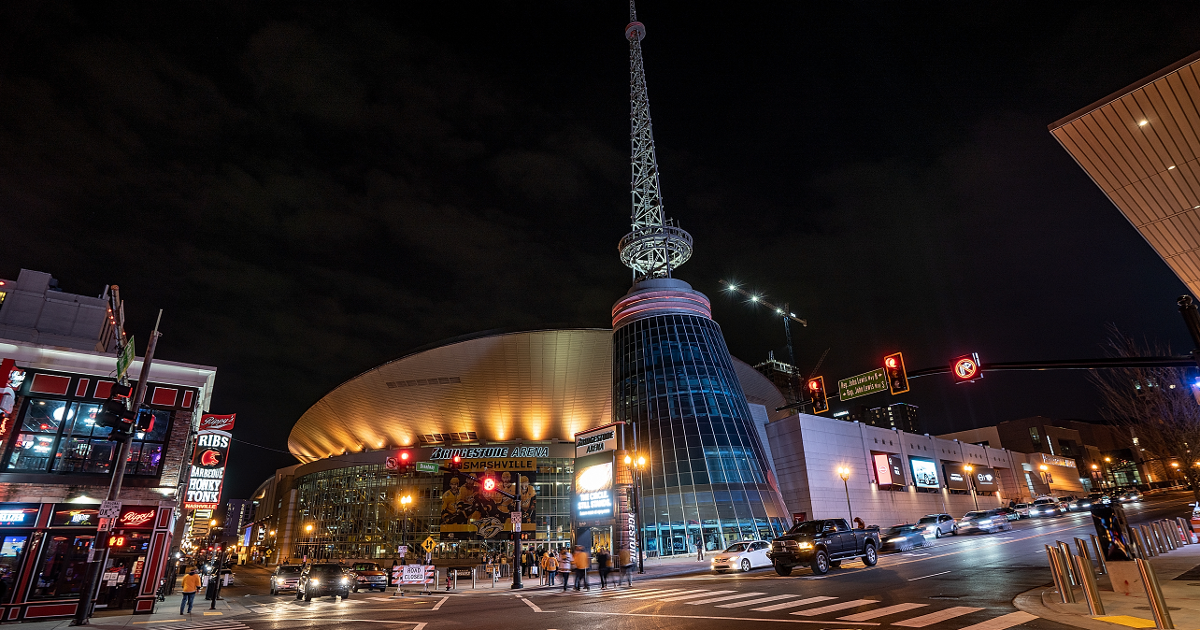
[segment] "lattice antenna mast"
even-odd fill
[[[630,46],[631,106],[631,162],[632,230],[620,241],[619,250],[623,264],[632,269],[635,282],[649,278],[670,277],[672,271],[691,257],[693,244],[691,235],[666,218],[662,204],[641,47],[640,43],[646,32],[643,24],[637,21],[634,1],[630,0],[630,22],[624,31]]]

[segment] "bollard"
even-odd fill
[[[1083,578],[1082,583],[1083,589],[1089,608],[1090,613],[1093,617],[1105,615],[1105,611],[1097,583],[1095,577],[1095,572],[1089,560],[1084,556],[1077,556],[1074,558],[1077,571]]]
[[[476,568],[472,566],[470,570],[471,574],[472,590],[476,589]]]
[[[1183,517],[1176,517],[1175,524],[1179,531],[1180,539],[1185,545],[1189,545],[1193,544],[1190,537],[1188,528],[1185,524]]]
[[[1099,572],[1103,575],[1108,573],[1105,555],[1104,551],[1100,547],[1099,539],[1095,534],[1091,534],[1090,538],[1097,555],[1096,555]]]
[[[1066,590],[1063,586],[1063,580],[1060,573],[1057,556],[1057,549],[1048,545],[1044,545],[1048,560],[1049,567],[1051,571],[1053,581],[1056,590],[1059,594],[1060,600],[1063,604],[1068,603],[1066,594]]]
[[[1133,528],[1136,533],[1141,552],[1140,556],[1144,559],[1148,559],[1157,555],[1153,547],[1147,539],[1147,533],[1144,526],[1139,525]]]
[[[1064,570],[1063,573],[1066,578],[1067,584],[1072,587],[1080,584],[1080,578],[1076,574],[1072,559],[1073,555],[1068,544],[1061,541],[1056,541],[1056,544],[1062,556],[1063,566]]]
[[[1177,549],[1176,536],[1171,535],[1169,529],[1169,524],[1165,521],[1160,520],[1157,524],[1162,534],[1164,541],[1168,548],[1168,552]]]
[[[1174,626],[1155,574],[1149,562],[1138,558],[1136,561],[1156,623],[1157,628],[1173,630]]]
[[[1149,525],[1149,528],[1154,539],[1156,547],[1160,554],[1165,554],[1169,552],[1169,548],[1168,548],[1163,535],[1158,526],[1158,522],[1154,522]]]
[[[1087,560],[1090,567],[1094,567],[1094,564],[1091,559],[1091,554],[1088,542],[1078,537],[1074,538],[1078,552],[1078,556]]]

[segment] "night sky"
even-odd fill
[[[14,278],[22,267],[53,273],[69,293],[99,294],[108,283],[119,283],[140,354],[158,308],[165,309],[158,357],[219,367],[212,411],[238,414],[237,438],[283,451],[292,423],[328,390],[369,368],[431,342],[483,330],[608,325],[611,305],[630,285],[615,246],[629,228],[627,4],[622,2],[464,3],[5,3],[0,14],[0,277]],[[720,279],[738,280],[791,307],[811,325],[794,331],[798,363],[807,373],[829,347],[821,372],[830,382],[877,367],[885,353],[902,349],[911,371],[975,350],[987,362],[1100,356],[1106,324],[1189,350],[1175,301],[1186,289],[1048,132],[1047,125],[1198,50],[1198,3],[705,3],[644,0],[638,8],[666,211],[694,236],[697,253],[676,275],[710,296],[733,354],[751,364],[784,353],[781,323],[720,292]],[[1097,397],[1081,372],[995,373],[972,385],[954,386],[947,376],[913,380],[913,392],[894,399],[919,405],[929,432],[945,432],[1034,415],[1097,420]],[[245,496],[277,467],[295,462],[288,454],[235,443],[226,498]]]

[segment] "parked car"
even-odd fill
[[[1030,517],[1056,517],[1062,515],[1062,511],[1057,500],[1053,498],[1038,498],[1030,508]]]
[[[366,589],[368,592],[378,588],[381,592],[385,591],[388,585],[388,575],[386,571],[377,564],[372,562],[359,562],[352,565],[353,588],[353,592],[357,592],[361,589]]]
[[[931,514],[925,516],[918,520],[917,525],[923,527],[926,534],[932,534],[935,538],[939,538],[943,535],[952,534],[957,534],[957,525],[955,519],[948,514]]]
[[[770,542],[759,540],[744,540],[733,543],[723,551],[713,556],[711,562],[712,571],[719,573],[732,570],[748,571],[754,568],[772,566],[772,561],[767,555],[770,548]]]
[[[1026,503],[1018,503],[1013,506],[1013,508],[1018,514],[1020,518],[1025,519],[1030,517],[1031,513],[1030,509],[1030,505]]]
[[[1140,502],[1143,497],[1140,491],[1136,489],[1132,489],[1120,495],[1119,500],[1122,503],[1131,503]]]
[[[880,543],[878,526],[852,530],[845,519],[822,519],[796,523],[787,533],[773,540],[768,555],[777,573],[782,576],[790,575],[794,567],[808,564],[815,575],[824,575],[831,567],[836,568],[846,559],[861,558],[866,566],[874,566],[878,560],[877,555]]]
[[[350,592],[352,579],[340,564],[329,563],[311,564],[304,569],[299,580],[296,596],[296,600],[303,599],[309,602],[312,598],[326,595],[347,598]]]
[[[916,547],[922,547],[926,545],[925,528],[916,524],[900,524],[885,529],[880,532],[881,551],[909,551]]]
[[[1006,516],[1000,509],[991,509],[989,510],[980,510],[968,512],[958,523],[959,530],[964,533],[979,531],[991,533],[1013,529]]]
[[[277,567],[271,578],[271,595],[275,595],[287,590],[296,590],[299,582],[303,567],[299,565],[290,565],[284,564]]]

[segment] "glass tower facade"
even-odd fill
[[[635,427],[635,448],[649,459],[649,468],[642,476],[641,510],[647,555],[695,554],[698,543],[708,551],[718,550],[738,539],[770,538],[786,529],[789,519],[766,462],[766,457],[719,326],[707,314],[707,299],[682,281],[671,279],[642,280],[614,307],[614,418]]]

